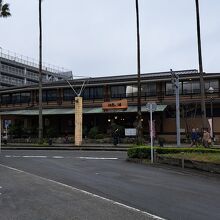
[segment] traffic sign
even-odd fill
[[[156,111],[157,107],[157,104],[153,102],[150,102],[146,104],[147,111],[152,112]]]

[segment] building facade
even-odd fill
[[[59,136],[74,135],[74,99],[80,91],[83,98],[83,131],[84,137],[88,135],[90,131],[96,127],[100,135],[111,136],[112,130],[115,126],[119,126],[122,130],[135,128],[137,124],[137,74],[127,75],[107,77],[100,77],[88,79],[73,80],[69,82],[72,86],[63,81],[43,84],[43,105],[44,133],[45,137],[51,129]],[[172,85],[170,72],[141,74],[141,93],[143,133],[147,139],[149,136],[149,114],[146,108],[147,102],[156,102],[158,106],[156,111],[153,115],[155,131],[155,136],[163,137],[168,141],[176,141],[176,127],[175,94]],[[21,126],[30,135],[37,135],[38,119],[38,87],[35,85],[12,88],[8,88],[0,91],[0,112],[3,122],[3,127],[8,123]],[[200,87],[199,74],[197,70],[174,71],[179,75],[180,81],[179,89],[180,95],[181,137],[184,140],[190,132],[192,128],[202,128]],[[213,120],[213,128],[216,139],[218,140],[220,135],[220,111],[219,107],[220,97],[219,86],[220,78],[220,74],[216,73],[204,73],[206,96],[206,100],[207,118]],[[211,93],[208,92],[211,86],[215,90]],[[106,109],[106,104],[111,107]]]
[[[10,87],[15,87],[27,85],[34,85],[38,84],[39,80],[39,72],[38,68],[39,66],[38,62],[33,60],[33,59],[4,50],[0,47],[0,89],[2,89]],[[72,78],[72,72],[64,69],[47,64],[43,64],[42,70],[42,74],[43,80],[44,83],[49,82],[62,80],[64,77],[67,78]]]

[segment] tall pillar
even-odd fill
[[[0,117],[0,152],[1,154],[1,149],[2,145],[1,144],[2,140],[1,139],[2,129],[2,125],[1,114]]]
[[[75,97],[75,144],[76,146],[80,146],[82,143],[82,97]]]

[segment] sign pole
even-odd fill
[[[147,103],[146,107],[148,112],[150,112],[150,131],[151,147],[151,162],[153,165],[154,160],[153,145],[153,121],[152,116],[153,112],[157,110],[157,104],[154,102],[150,102],[148,103]]]
[[[152,106],[151,104],[150,113],[150,130],[151,144],[151,163],[155,162],[153,160],[153,130],[152,115]]]

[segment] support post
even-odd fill
[[[75,97],[75,144],[76,146],[80,146],[82,143],[82,97]]]
[[[0,116],[0,152],[1,154],[1,149],[2,145],[1,143],[2,141],[2,137],[1,139],[2,135],[1,137],[2,131],[2,125],[1,114]]]
[[[181,143],[180,138],[181,137],[180,134],[180,108],[179,91],[179,76],[172,71],[172,68],[171,71],[172,78],[171,80],[175,91],[176,101],[176,127],[177,143],[177,147],[180,147]]]

